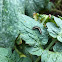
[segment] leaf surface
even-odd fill
[[[41,56],[41,60],[42,58],[41,62],[62,62],[62,58],[61,60],[62,56],[62,53],[56,52],[51,52],[47,50],[45,50]]]
[[[56,52],[62,52],[62,43],[58,42],[53,46],[53,50]]]
[[[0,32],[0,46],[9,47],[7,46],[12,47],[14,46],[14,42],[19,33],[18,22],[16,15],[17,17],[17,15],[22,13],[23,14],[24,12],[23,5],[22,7],[21,5],[22,3],[21,4],[19,0],[13,0],[15,1],[11,0],[2,0],[1,3],[1,11],[0,9],[1,13],[2,16],[0,17],[1,21],[1,27],[2,25]],[[22,8],[23,10],[21,10]],[[3,9],[3,10],[2,11],[2,9]],[[23,12],[22,12],[22,11],[23,11]]]
[[[21,23],[21,27],[22,26],[20,30],[21,32],[20,37],[21,35],[21,37],[27,44],[31,44],[34,45],[38,42],[39,43],[41,43],[41,45],[45,45],[48,41],[48,34],[45,28],[43,28],[43,25],[37,21],[36,21],[33,19],[27,16],[23,15],[21,15],[20,19]],[[41,27],[40,28],[42,32],[41,35],[38,29],[33,30],[32,28],[34,27],[35,26]],[[45,40],[46,40],[46,41],[45,42]]]
[[[37,21],[36,21],[29,17],[26,16],[25,15],[21,15],[20,20],[22,24],[21,24],[22,27],[20,28],[21,34],[20,35],[22,39],[24,40],[26,44],[29,44],[30,46],[33,46],[33,47],[27,47],[27,49],[29,51],[29,53],[33,54],[33,55],[38,55],[38,56],[42,54],[43,49],[42,49],[41,45],[44,45],[47,44],[48,41],[48,34],[45,28],[43,27],[43,25]],[[37,26],[40,27],[40,29],[41,29],[42,33],[40,34],[40,33],[38,29],[33,30],[32,28],[35,26]],[[38,55],[38,53],[40,54]],[[23,20],[23,21],[22,20]],[[36,53],[35,53],[36,52]],[[39,52],[40,52],[40,53]]]
[[[49,36],[50,34],[53,38],[57,38],[61,43],[62,41],[62,29],[57,27],[54,23],[50,22],[49,22],[45,25],[47,25],[48,29],[47,29],[49,33]]]
[[[13,62],[11,59],[11,54],[12,56],[11,49],[12,48],[1,48],[0,46],[0,62]]]
[[[32,17],[33,15],[33,13],[37,13],[43,9],[49,9],[47,8],[46,8],[49,2],[49,0],[25,0],[26,4],[25,2],[26,6],[25,7],[26,13],[27,15]]]
[[[60,26],[58,27],[62,28],[62,20],[59,18],[54,16],[54,21],[56,22],[57,26]]]

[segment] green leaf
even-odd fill
[[[28,57],[24,57],[20,58],[19,54],[15,51],[13,51],[13,54],[11,48],[0,48],[0,62],[32,62],[30,58]]]
[[[57,26],[60,26],[58,27],[62,28],[62,20],[61,19],[54,16],[54,21],[56,22]]]
[[[11,59],[11,54],[12,56],[11,49],[12,48],[1,48],[0,46],[0,62],[13,62]]]
[[[37,43],[41,43],[39,44],[43,45],[47,44],[48,40],[48,34],[46,30],[43,26],[42,24],[37,21],[36,21],[33,19],[27,16],[23,15],[21,15],[20,18],[21,26],[23,27],[20,28],[21,34],[20,35],[22,39],[27,43],[25,44],[34,45]],[[41,35],[38,29],[33,30],[32,28],[34,27],[35,26],[41,27],[40,28],[42,32]]]
[[[49,35],[50,35],[55,38],[57,38],[58,35],[60,31],[59,27],[58,29],[55,24],[51,22],[49,22],[46,24],[48,29],[47,29],[49,33]]]
[[[2,2],[4,1],[0,0],[0,32],[2,29]]]
[[[41,56],[42,52],[43,54],[43,49],[41,47],[35,46],[37,47],[34,46],[32,47],[26,47],[26,49],[30,54],[34,55]]]
[[[32,62],[30,58],[28,57],[20,57],[19,54],[15,51],[14,51],[11,57],[13,58],[11,59],[15,62]]]
[[[51,52],[47,50],[45,50],[41,56],[41,62],[62,62],[62,61],[61,57],[62,59],[62,53],[56,52]]]
[[[57,38],[61,43],[62,41],[62,29],[61,29],[57,37]]]
[[[20,62],[32,62],[32,60],[28,57],[24,57],[26,58],[21,58]]]
[[[61,43],[62,41],[62,29],[57,27],[54,23],[50,22],[49,22],[45,25],[47,25],[48,29],[47,29],[49,33],[49,36],[50,34],[53,38],[57,38]]]
[[[0,62],[32,62],[30,58],[28,57],[24,57],[20,58],[18,53],[15,51],[12,53],[10,48],[0,48]],[[41,55],[41,59],[43,59],[40,61],[45,62],[51,62],[49,61],[54,62],[60,62],[58,61],[62,62],[62,58],[61,60],[62,56],[62,53],[55,52],[47,51],[49,50],[44,50]],[[39,51],[38,54],[40,53]],[[5,53],[4,54],[4,52],[5,52]],[[36,52],[35,51],[35,53],[36,53]]]
[[[29,0],[31,1],[27,0],[26,1],[26,14],[32,17],[33,15],[33,13],[38,12],[40,11],[38,10],[42,9],[40,7],[44,8],[44,1],[40,0],[36,1],[38,0]],[[40,4],[40,2],[41,2],[41,3]],[[42,5],[41,6],[41,4],[42,4]]]
[[[37,21],[33,20],[32,18],[29,17],[24,15],[22,15],[20,16],[20,22],[21,22],[21,25],[22,27],[20,28],[21,34],[20,35],[23,41],[24,40],[26,44],[29,44],[30,46],[33,46],[33,49],[31,47],[29,48],[27,47],[27,50],[29,50],[30,49],[29,53],[33,54],[33,55],[38,55],[38,52],[40,52],[39,55],[41,55],[42,52],[42,49],[41,49],[42,48],[41,45],[44,45],[47,44],[48,41],[48,34],[45,28],[43,27],[43,25]],[[40,34],[40,33],[38,29],[35,29],[35,30],[32,29],[34,26],[37,26],[40,27],[40,29],[41,29],[42,33]],[[34,51],[31,51],[31,50],[35,50],[36,51],[36,53]],[[38,49],[39,51],[37,51]],[[39,45],[40,45],[40,46]],[[36,47],[35,46],[36,46]],[[38,46],[38,47],[37,46]],[[31,52],[32,52],[32,53]],[[33,52],[34,52],[34,53]]]
[[[53,46],[53,50],[56,52],[62,52],[62,43],[58,42]]]
[[[48,5],[46,7],[50,12],[51,10],[51,8],[55,6],[54,5],[52,2],[48,2]]]
[[[49,2],[49,0],[25,0],[26,4],[25,2],[26,6],[25,7],[26,13],[27,15],[32,17],[33,15],[33,13],[37,13],[46,8],[47,10],[46,6],[47,8],[47,6]]]
[[[0,11],[3,13],[1,13],[2,17],[0,17],[2,21],[1,25],[2,27],[1,31],[0,32],[0,46],[9,47],[13,47],[14,46],[14,42],[19,33],[19,26],[18,28],[19,23],[17,17],[18,14],[24,13],[24,10],[22,5],[21,7],[22,2],[21,4],[19,0],[2,0],[1,4],[3,5],[1,7],[3,8],[0,8],[4,10]],[[21,9],[22,9],[22,10],[21,11]]]

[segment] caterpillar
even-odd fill
[[[41,35],[42,32],[40,28],[41,27],[36,26],[32,28],[33,30],[38,29]]]

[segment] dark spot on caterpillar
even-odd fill
[[[38,29],[41,35],[42,32],[40,28],[41,27],[36,26],[32,28],[33,30]]]

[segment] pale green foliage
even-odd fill
[[[61,42],[58,42],[53,46],[53,50],[56,52],[62,52],[62,43]]]
[[[54,4],[52,2],[48,2],[48,5],[46,7],[47,10],[51,11],[52,7],[54,7]]]
[[[30,54],[39,56],[43,53],[43,49],[39,46],[35,46],[31,47],[27,47],[26,49]]]
[[[35,20],[29,17],[29,16],[33,17],[32,16],[34,12],[38,12],[43,9],[48,9],[50,10],[52,3],[50,2],[49,4],[49,0],[0,0],[0,62],[32,62],[36,60],[38,56],[41,56],[41,62],[62,62],[62,43],[57,42],[59,43],[57,43],[52,47],[53,51],[54,52],[52,52],[48,50],[46,50],[50,43],[49,42],[53,41],[51,40],[49,40],[50,36],[53,37],[53,39],[54,41],[54,37],[57,41],[58,41],[62,42],[62,21],[61,19],[54,16],[53,18],[50,19],[48,15],[41,15],[39,20],[42,20],[43,23],[38,22],[40,21],[35,21]],[[38,26],[40,28],[41,32],[41,34],[39,30],[40,29],[37,29],[33,30],[32,28],[36,26]],[[30,16],[22,15],[26,13],[28,15]],[[12,49],[13,48],[16,50],[12,51]],[[45,50],[42,48],[46,48]],[[43,25],[46,24],[46,26]],[[19,37],[17,36],[20,35]],[[32,55],[37,55],[35,56]],[[43,20],[42,18],[43,16]],[[24,58],[23,56],[24,54]],[[53,19],[54,18],[54,21]],[[52,21],[49,21],[50,20]],[[17,48],[14,48],[15,47]],[[33,59],[34,58],[36,59]]]
[[[0,32],[0,46],[9,47],[7,46],[12,47],[14,46],[14,42],[19,33],[19,29],[18,24],[19,23],[17,17],[18,14],[24,13],[24,12],[23,6],[20,6],[22,3],[21,4],[19,0],[13,0],[15,1],[11,0],[3,0],[2,2],[2,6],[4,6],[0,9],[2,9],[2,13],[1,16],[2,14],[1,20],[2,18],[2,23],[1,24],[2,28]],[[22,8],[23,10],[21,10]]]
[[[26,14],[32,17],[34,15],[32,14],[40,11],[45,8],[47,8],[44,6],[47,6],[49,1],[50,0],[25,0],[26,2],[26,8],[25,6],[26,10]]]
[[[55,41],[56,44],[54,46],[51,46],[51,48],[48,49],[52,50],[52,52],[48,50],[43,50],[43,52],[41,53],[41,62],[62,62],[62,59],[61,58],[62,58],[62,43],[61,42],[62,42],[62,20],[60,18],[53,16],[53,20],[51,21],[51,18],[49,20],[48,19],[44,21],[48,21],[46,23],[47,30],[49,34],[49,38],[51,36],[51,39],[53,39],[54,40],[54,37],[57,40]],[[34,52],[36,53],[36,52],[38,52],[38,56],[40,53],[39,49],[36,51],[36,48],[32,48],[30,49],[28,48],[29,51],[31,54],[34,54]],[[37,19],[41,21],[42,18],[42,15],[39,15],[40,16],[40,19]],[[43,16],[45,19],[46,17]],[[50,42],[52,41],[49,39]],[[47,45],[51,43],[48,43]],[[59,43],[58,41],[60,41]],[[41,48],[41,50],[43,49]],[[35,51],[33,52],[33,51]]]
[[[59,32],[60,32],[60,29],[55,26],[57,25],[53,24],[55,23],[49,22],[45,25],[47,25],[48,29],[47,29],[50,35],[55,38],[57,37]]]
[[[42,9],[49,10],[50,11],[52,6],[53,6],[52,2],[51,2],[48,0],[21,0],[19,1],[23,3],[22,7],[24,4],[26,16],[27,15],[31,17],[33,16],[33,13],[39,13],[39,12],[44,10]]]
[[[19,54],[15,51],[14,50],[12,54],[11,48],[0,48],[0,62],[32,62],[30,58],[28,57],[24,57],[20,58]]]
[[[9,48],[0,48],[0,62],[13,62],[11,59],[11,54],[12,56],[11,49]]]
[[[56,52],[51,52],[47,50],[45,50],[41,56],[41,62],[62,62],[62,61],[61,57],[62,59],[62,53]]]
[[[48,41],[48,34],[45,28],[43,27],[43,25],[37,21],[36,21],[29,17],[24,15],[21,15],[20,19],[19,20],[20,20],[21,24],[22,27],[20,28],[20,31],[21,31],[20,37],[25,41],[26,44],[29,44],[30,46],[33,46],[33,47],[30,47],[31,48],[27,47],[27,49],[29,53],[33,54],[34,55],[40,56],[42,54],[42,51],[43,51],[41,48],[42,48],[41,45],[44,45],[47,44]],[[41,28],[42,33],[40,34],[40,33],[38,29],[37,30],[36,29],[34,30],[32,29],[34,26],[37,26]],[[40,52],[39,55],[38,52]],[[34,52],[34,51],[36,51]],[[35,52],[37,52],[35,53]],[[28,20],[27,20],[28,19]]]
[[[23,40],[25,40],[26,44],[32,45],[39,44],[43,45],[47,44],[48,40],[48,34],[46,30],[43,26],[42,24],[37,21],[36,21],[33,19],[27,16],[23,15],[21,15],[19,19],[20,21],[20,23],[22,27],[20,27],[21,34],[20,35]],[[42,32],[41,35],[38,29],[37,30],[35,29],[36,30],[31,29],[35,26],[41,27],[40,28]],[[45,42],[45,40],[46,40],[46,41]]]
[[[15,51],[14,51],[11,57],[13,61],[14,62],[32,62],[30,58],[28,57],[20,57],[18,53]]]
[[[60,18],[54,17],[54,20],[56,22],[56,24],[52,23],[52,22],[49,22],[46,24],[48,28],[48,32],[49,32],[49,34],[54,38],[57,38],[59,41],[62,42],[62,20]],[[57,24],[57,26],[56,25]],[[57,27],[58,26],[58,27]]]
[[[54,21],[56,22],[57,26],[60,26],[58,27],[62,28],[62,20],[61,19],[54,16]]]
[[[0,0],[0,32],[2,28],[2,17],[1,19],[2,15],[2,2],[4,1]]]

